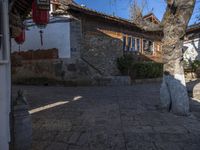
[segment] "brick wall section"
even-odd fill
[[[23,60],[34,60],[49,59],[57,59],[58,57],[58,49],[49,49],[47,50],[34,50],[34,51],[32,50],[17,52],[12,53],[11,56],[14,60],[15,57],[19,58],[19,57]]]
[[[56,68],[56,64],[60,64],[60,62],[56,60],[21,60],[20,63],[20,65],[13,67],[12,68],[12,73],[13,81],[15,81],[28,78],[37,78],[42,77],[54,79],[56,78],[56,73],[57,75],[55,68]]]
[[[19,81],[23,83],[23,80],[32,79],[37,79],[42,78],[50,80],[61,81],[91,81],[91,76],[94,75],[88,66],[82,62],[77,60],[75,61],[58,59],[44,60],[20,60],[18,59],[14,66],[12,68],[12,78],[13,82],[18,83]]]

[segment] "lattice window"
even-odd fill
[[[153,42],[149,40],[143,40],[143,51],[145,55],[153,55]]]

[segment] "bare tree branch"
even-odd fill
[[[162,26],[160,25],[155,24],[150,22],[143,19],[143,12],[145,7],[147,7],[147,2],[146,0],[142,0],[141,4],[142,2],[141,6],[139,5],[137,0],[133,0],[132,4],[130,8],[130,12],[131,20],[140,28],[146,31],[162,31]]]
[[[155,24],[150,22],[143,19],[139,20],[137,20],[134,22],[137,26],[146,31],[153,31],[151,32],[156,31],[162,31],[163,29],[162,24]]]
[[[133,1],[130,7],[130,13],[131,19],[134,23],[138,18],[142,18],[143,16],[142,12],[143,14],[143,10],[145,6],[144,7],[145,3],[144,1],[146,0],[143,0],[142,5],[144,6],[139,6],[137,0],[133,0]]]

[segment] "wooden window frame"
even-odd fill
[[[155,42],[154,42],[151,40],[146,39],[142,39],[143,51],[142,53],[146,55],[150,55],[153,56],[155,53]],[[144,46],[145,42],[144,41],[148,42],[148,45],[150,41],[151,42],[152,48],[152,54],[145,54],[146,49],[145,51],[144,47],[145,49],[145,44]],[[148,46],[148,48],[149,48],[149,47]]]
[[[132,41],[131,39],[132,43],[131,48],[133,52],[137,52],[136,47],[136,37],[133,37],[132,35]],[[134,50],[133,47],[133,38],[134,40]]]
[[[142,50],[142,43],[143,45],[142,40],[141,38],[129,35],[123,35],[122,37],[123,47],[123,51],[132,52],[141,52]],[[133,45],[133,40],[135,41],[134,44],[134,48]],[[129,41],[130,39],[130,43]]]
[[[132,37],[131,36],[127,36],[127,51],[129,51],[130,53],[132,46]]]
[[[140,44],[141,39],[137,37],[132,36],[132,42],[131,40],[132,44],[132,47],[131,48],[133,52],[140,52],[141,48],[141,42]],[[133,47],[133,38],[134,40],[134,50]],[[138,47],[138,42],[139,42],[139,50]],[[139,41],[138,41],[138,40],[139,40]]]
[[[141,39],[140,38],[136,38],[136,51],[140,52],[141,50]],[[139,43],[139,48],[138,46]]]
[[[122,39],[123,45],[123,51],[127,51],[127,50],[126,47],[127,49],[127,45],[126,42],[127,44],[127,39],[126,35],[123,35]]]

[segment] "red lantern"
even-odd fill
[[[48,24],[49,20],[49,11],[48,9],[44,9],[38,6],[40,5],[37,4],[37,0],[34,0],[32,4],[32,17],[34,22],[39,26],[46,26]]]
[[[25,29],[22,29],[22,31],[19,36],[15,37],[15,39],[16,43],[21,44],[23,44],[25,41]]]

